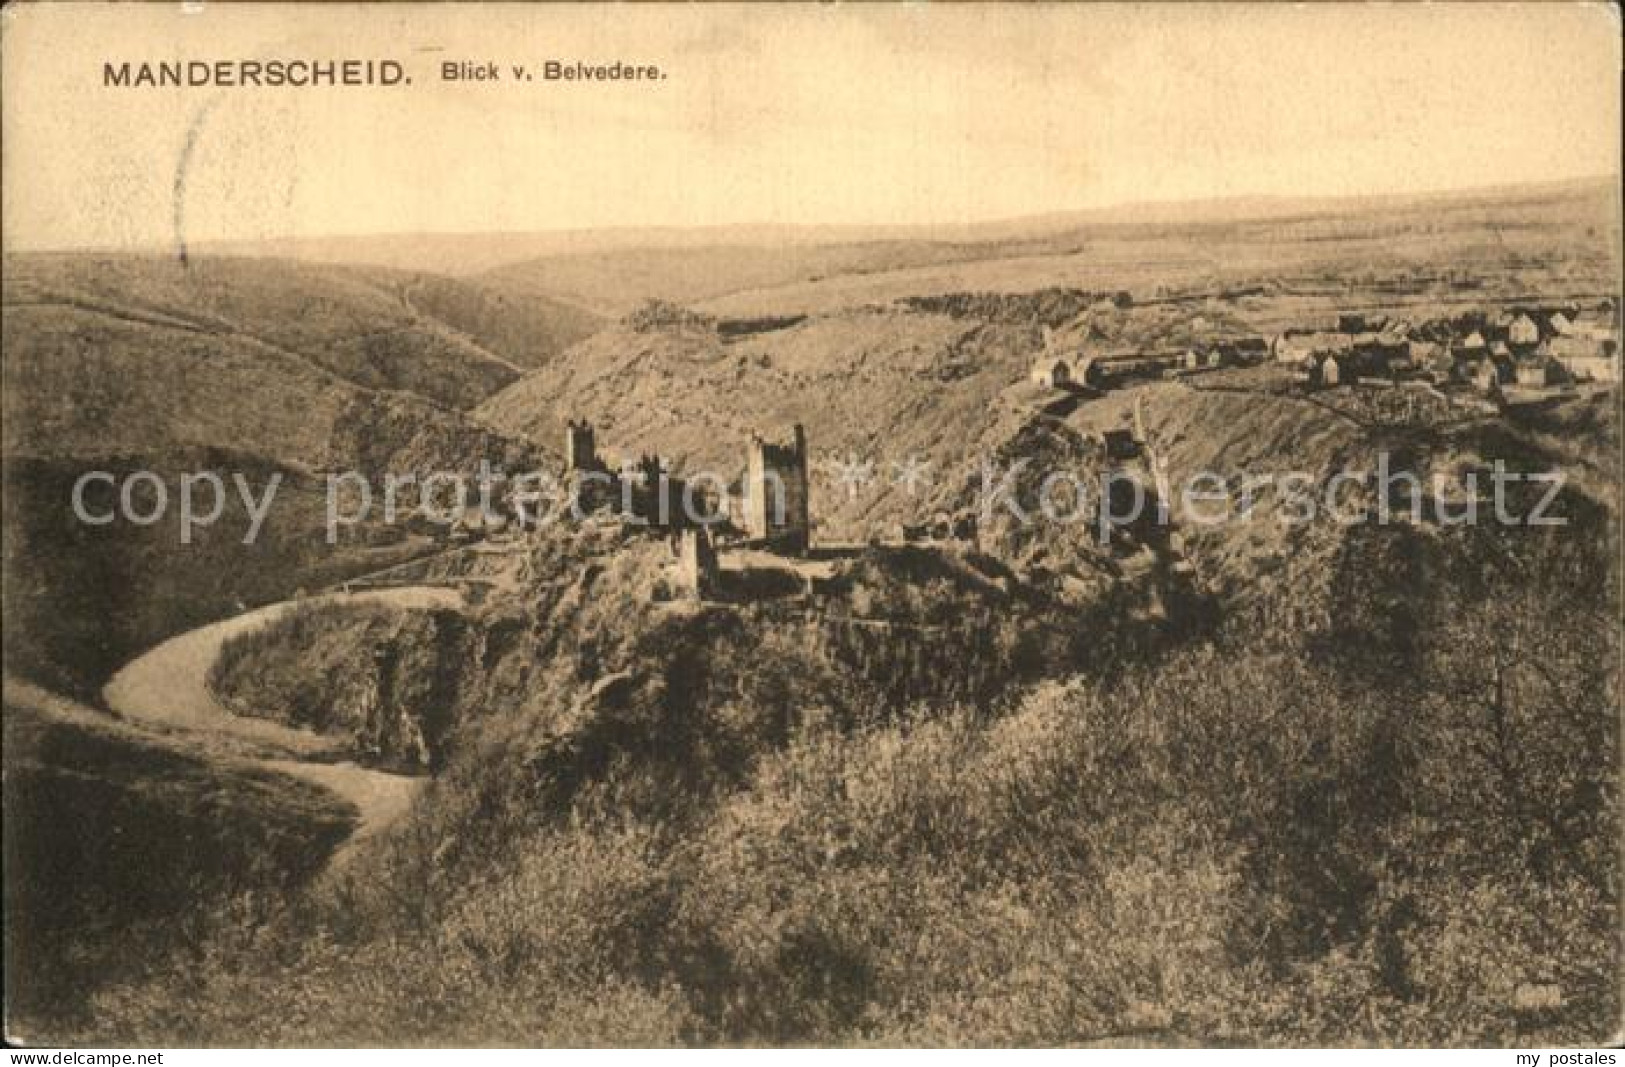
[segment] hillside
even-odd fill
[[[440,324],[483,349],[520,368],[532,369],[547,362],[602,327],[604,319],[586,309],[542,294],[526,293],[523,289],[484,284],[432,274],[415,273],[402,276],[380,276],[380,282],[400,292],[403,302],[426,321]]]
[[[702,320],[685,324],[627,318],[489,399],[475,414],[499,431],[556,448],[569,418],[591,419],[604,452],[630,455],[652,449],[672,461],[676,470],[710,472],[731,479],[742,471],[749,433],[783,436],[794,422],[804,422],[816,461],[812,472],[817,518],[832,541],[895,533],[897,524],[944,508],[978,463],[1059,398],[1027,387],[1028,370],[1044,345],[1040,326],[1054,327],[1056,344],[1069,348],[1087,345],[1108,349],[1177,346],[1204,337],[1244,334],[1250,310],[1229,301],[1118,307],[1104,294],[1048,292],[1001,295],[992,307],[966,316],[954,312],[951,303],[844,309],[789,322],[742,323],[736,332]],[[873,463],[862,486],[841,484],[837,460]],[[896,466],[912,458],[929,468],[914,489],[898,484]]]
[[[1618,400],[1617,393],[1573,400],[1516,419],[1459,419],[1430,423],[1363,421],[1344,412],[1348,400],[1331,393],[1312,398],[1273,394],[1255,384],[1269,379],[1267,368],[1222,379],[1160,384],[1081,407],[1068,423],[1087,434],[1130,422],[1135,403],[1142,405],[1146,433],[1171,489],[1171,518],[1200,589],[1252,624],[1299,632],[1367,628],[1360,639],[1369,645],[1433,600],[1463,589],[1482,591],[1534,575],[1584,601],[1618,596],[1612,575],[1621,503],[1617,460],[1587,469],[1617,443],[1617,420],[1597,417]],[[1529,527],[1492,522],[1490,471],[1498,465],[1509,471],[1558,471],[1564,483],[1547,507],[1560,527]],[[1528,515],[1544,487],[1514,482],[1505,491],[1509,514]],[[1378,516],[1383,471],[1391,478],[1388,520],[1349,521],[1340,514]],[[1461,513],[1470,497],[1481,505],[1479,522],[1442,522],[1440,515]],[[1215,478],[1228,499],[1186,498],[1184,488],[1211,494],[1214,483]],[[1416,511],[1401,479],[1414,476],[1423,501]],[[1560,445],[1544,428],[1554,422],[1567,428]]]
[[[1164,584],[1158,595],[1190,596],[1282,627],[1326,627],[1358,602],[1380,614],[1417,589],[1489,583],[1507,550],[1497,528],[1396,522],[1373,529],[1336,522],[1323,507],[1313,522],[1290,521],[1288,494],[1279,482],[1256,491],[1247,521],[1201,522],[1186,514],[1178,490],[1200,477],[1217,478],[1232,492],[1251,479],[1300,478],[1317,489],[1351,480],[1354,504],[1375,502],[1370,480],[1385,463],[1453,501],[1488,491],[1490,469],[1564,471],[1568,484],[1552,506],[1573,528],[1515,551],[1539,572],[1606,572],[1619,505],[1617,464],[1607,459],[1618,438],[1607,395],[1532,410],[1509,423],[1459,416],[1438,424],[1391,418],[1354,390],[1307,397],[1283,386],[1269,367],[1090,395],[1040,391],[1025,380],[1045,324],[1066,350],[1174,350],[1199,338],[1241,334],[1283,312],[1276,298],[1209,299],[1118,307],[1112,300],[1074,300],[1046,291],[974,300],[942,299],[821,314],[743,334],[727,334],[702,317],[666,322],[632,318],[577,347],[570,361],[534,373],[481,406],[480,416],[507,432],[537,441],[561,440],[566,418],[590,418],[608,455],[658,451],[680,472],[709,471],[731,480],[740,476],[751,431],[783,436],[791,422],[804,422],[813,451],[812,489],[818,537],[830,544],[899,537],[900,526],[945,514],[982,514],[980,545],[1016,568],[1038,570],[1078,596],[1148,568],[1177,567],[1196,583],[1191,591]],[[1171,531],[1117,531],[1106,545],[1095,522],[1019,524],[999,505],[985,511],[986,490],[1017,464],[1028,465],[1011,484],[1018,507],[1036,513],[1041,477],[1060,471],[1093,488],[1120,466],[1102,459],[1103,434],[1133,427],[1141,405],[1145,437],[1173,490]],[[1156,481],[1149,458],[1125,467],[1149,490]],[[899,475],[909,461],[925,472],[912,486]],[[857,462],[864,480],[843,481]]]
[[[968,462],[997,397],[1022,375],[1039,342],[1037,330],[1024,326],[986,326],[945,316],[894,311],[849,311],[820,317],[780,330],[728,340],[710,329],[616,327],[600,333],[571,351],[570,358],[538,371],[488,400],[477,412],[480,418],[504,432],[539,442],[562,441],[565,421],[579,416],[593,420],[605,451],[657,450],[680,470],[709,471],[730,479],[744,469],[746,441],[752,429],[782,437],[794,422],[804,422],[818,463],[814,473],[818,515],[833,539],[854,533],[868,514],[866,502],[843,500],[844,492],[832,481],[828,461],[851,456],[882,459],[876,475],[885,484],[892,473],[883,463],[915,453],[940,465]]]
[[[513,377],[516,370],[504,359],[419,312],[381,274],[276,261],[196,258],[184,263],[168,256],[15,255],[6,262],[4,302],[17,339],[78,329],[143,327],[160,333],[124,333],[130,342],[147,341],[149,347],[197,339],[215,345],[281,353],[350,384],[367,389],[411,392],[450,407],[466,407]],[[97,341],[110,347],[118,343],[117,336]]]
[[[7,678],[3,695],[6,762],[5,846],[5,963],[9,974],[30,977],[7,985],[8,1038],[37,1041],[54,1030],[86,1022],[75,1014],[95,989],[134,974],[168,945],[158,934],[167,923],[186,922],[200,929],[219,923],[243,894],[258,891],[290,892],[307,881],[354,820],[354,811],[321,789],[121,724],[99,712]]]
[[[576,313],[563,336],[550,333],[549,304],[513,313],[502,302],[460,283],[273,261],[201,259],[186,265],[156,257],[16,256],[5,261],[3,379],[8,667],[88,696],[120,661],[177,629],[432,550],[433,540],[375,523],[361,523],[332,546],[324,538],[324,472],[355,470],[365,475],[473,470],[483,457],[498,466],[523,466],[536,451],[469,421],[464,411],[520,373],[484,344],[540,359],[591,321]],[[173,506],[182,475],[213,473],[229,488],[240,475],[258,496],[277,477],[282,487],[256,544],[243,544],[249,520],[239,494],[229,490],[222,516],[190,545],[181,545],[174,507],[159,524],[97,527],[77,522],[66,505],[76,477],[90,470],[157,473]],[[418,310],[413,300],[442,305],[456,326]]]
[[[413,409],[424,424],[457,425],[457,415],[520,375],[518,364],[535,365],[594,327],[592,317],[545,302],[518,308],[463,282],[271,261],[219,259],[181,263],[156,257],[8,256],[5,273],[5,454],[49,458],[143,452],[169,448],[226,446],[311,469],[345,464],[330,442],[355,403],[381,397]]]
[[[414,819],[370,857],[387,879],[357,878],[309,905],[334,937],[311,940],[292,911],[260,933],[278,952],[170,966],[105,990],[86,1034],[250,1035],[263,1044],[346,1034],[417,1040],[696,1043],[1048,1044],[1069,1041],[1416,1044],[1596,1041],[1617,1009],[1612,768],[1589,757],[1619,743],[1610,700],[1618,587],[1602,583],[1617,504],[1566,497],[1575,528],[1490,530],[1457,543],[1437,525],[1304,527],[1302,538],[1257,540],[1244,524],[1189,539],[1197,574],[1220,595],[1217,628],[1139,626],[1111,594],[1085,607],[1049,595],[1036,554],[1019,566],[962,545],[854,549],[818,597],[695,603],[670,599],[668,546],[611,523],[552,529],[524,544],[526,584],[468,616],[320,605],[233,644],[214,680],[230,698],[365,744],[388,715],[415,721],[437,775]],[[1360,468],[1377,448],[1407,445],[1406,468],[1454,467],[1467,457],[1549,463],[1525,425],[1466,426],[1422,433],[1359,425],[1321,405],[1167,385],[1143,389],[1153,438],[1175,474]],[[1084,402],[1072,413],[1026,421],[1004,443],[1013,454],[1078,462],[1082,436],[1119,419],[1116,402]],[[1562,988],[1560,1005],[1523,1006],[1535,982]],[[1586,412],[1557,413],[1543,422],[1584,425]]]

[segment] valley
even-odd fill
[[[8,951],[57,962],[58,979],[7,1022],[56,1040],[133,1043],[358,1041],[586,1044],[1585,1043],[1617,1019],[1617,819],[1619,536],[1618,222],[1612,187],[1574,183],[1455,196],[1116,221],[1063,217],[927,232],[834,233],[775,243],[736,231],[586,247],[513,236],[481,245],[431,236],[267,255],[8,255],[4,277],[6,748],[22,753],[28,803],[7,806],[7,854],[43,867],[26,900],[61,899]],[[553,471],[585,514],[531,522],[505,489],[494,515],[460,499],[455,523],[355,521],[334,541],[330,474],[471,473]],[[185,544],[173,524],[76,523],[67,502],[83,471],[150,472],[171,491],[195,471],[286,483],[251,545],[242,500]],[[1390,466],[1432,494],[1397,522],[1298,519],[1279,479],[1249,490],[1245,518],[1208,523],[1199,508],[1286,473],[1368,508],[1396,503]],[[1490,469],[1561,476],[1548,525],[1448,522]],[[648,521],[648,501],[665,480],[709,487],[718,521]],[[150,870],[117,847],[106,813],[139,803],[168,867]],[[84,864],[46,865],[51,809],[75,812]],[[185,890],[184,841],[233,844]],[[789,515],[756,511],[771,472],[791,484]],[[147,968],[95,970],[107,946],[149,952]],[[154,905],[121,909],[98,894],[115,885]],[[1059,499],[1076,521],[1025,521]],[[639,504],[594,498],[589,474]],[[1558,1006],[1531,1010],[1529,989],[1551,987]]]

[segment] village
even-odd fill
[[[1514,405],[1558,398],[1587,383],[1617,383],[1621,380],[1618,306],[1606,298],[1589,305],[1578,303],[1512,305],[1498,312],[1472,311],[1414,322],[1381,314],[1345,313],[1329,324],[1286,328],[1270,340],[1260,336],[1233,337],[1169,352],[1096,354],[1061,349],[1046,330],[1045,350],[1031,368],[1030,381],[1043,388],[1105,389],[1152,377],[1179,377],[1209,371],[1270,363],[1287,370],[1305,390],[1352,385],[1389,386],[1409,380],[1445,393],[1475,395],[1496,404]]]

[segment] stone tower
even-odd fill
[[[573,419],[568,422],[565,445],[565,458],[567,471],[601,470],[601,464],[595,450],[595,437],[592,425],[585,420],[578,421]]]
[[[753,433],[749,445],[745,491],[745,518],[748,537],[789,553],[800,554],[808,550],[810,539],[808,458],[804,428],[798,423],[794,428],[792,441],[786,444],[769,442]]]

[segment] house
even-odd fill
[[[1577,357],[1557,361],[1574,381],[1617,382],[1621,381],[1621,371],[1620,362],[1617,357]]]
[[[1547,345],[1548,354],[1576,381],[1619,381],[1621,377],[1619,355],[1616,343],[1611,339],[1600,340],[1579,336],[1559,336],[1551,339]]]
[[[1415,371],[1437,384],[1449,382],[1454,376],[1457,362],[1444,344],[1428,341],[1411,341],[1408,345],[1408,362]]]
[[[1221,367],[1233,361],[1233,357],[1227,359],[1227,349],[1223,344],[1207,349],[1196,347],[1186,350],[1182,361],[1183,367],[1187,370],[1214,369]]]
[[[1340,381],[1347,382],[1360,378],[1387,378],[1410,367],[1410,342],[1402,338],[1381,334],[1367,333],[1360,335],[1344,337],[1342,344],[1323,349],[1316,353],[1317,357],[1335,356],[1338,365],[1334,373]]]
[[[1563,335],[1572,328],[1580,309],[1578,305],[1572,304],[1545,306],[1528,313],[1538,326],[1542,340]]]
[[[1033,382],[1045,388],[1065,388],[1074,382],[1071,365],[1064,359],[1046,354],[1037,360],[1033,366],[1030,377]]]
[[[1618,346],[1612,338],[1597,338],[1581,335],[1555,337],[1546,343],[1546,351],[1555,358],[1581,358],[1585,357],[1614,358],[1618,356]]]
[[[1355,313],[1339,314],[1337,321],[1336,331],[1345,334],[1358,334],[1379,331],[1385,328],[1388,320],[1385,316],[1371,316]]]
[[[1528,388],[1543,388],[1553,383],[1548,361],[1540,359],[1519,359],[1514,365],[1514,381],[1517,386]]]
[[[1114,383],[1160,376],[1179,369],[1184,365],[1184,354],[1180,352],[1125,352],[1091,356],[1084,366],[1085,383],[1093,387],[1099,387],[1108,382]]]
[[[1074,371],[1076,379],[1084,385],[1093,388],[1100,388],[1105,384],[1106,380],[1105,368],[1096,357],[1090,356],[1080,360]]]
[[[1283,362],[1300,362],[1306,358],[1330,352],[1345,352],[1351,348],[1373,340],[1378,336],[1373,333],[1349,333],[1318,331],[1299,331],[1289,330],[1278,337],[1275,346],[1276,359]]]
[[[1235,343],[1237,354],[1243,361],[1251,363],[1262,362],[1269,355],[1269,347],[1267,342],[1263,337],[1253,336],[1238,339]]]
[[[1410,361],[1410,343],[1402,337],[1383,334],[1372,338],[1364,339],[1350,350],[1360,375],[1384,375],[1394,373]]]
[[[1270,357],[1274,346],[1262,337],[1245,337],[1218,341],[1206,349],[1199,347],[1191,349],[1204,358],[1194,365],[1189,362],[1189,350],[1187,354],[1186,369],[1193,369],[1197,366],[1211,368],[1234,366],[1255,365]],[[1296,336],[1289,333],[1282,336]]]
[[[1343,375],[1343,368],[1335,355],[1328,355],[1318,363],[1315,376],[1322,386],[1330,388],[1338,385]]]
[[[1498,361],[1488,358],[1483,358],[1464,365],[1466,377],[1479,391],[1489,395],[1497,393],[1501,387],[1513,381],[1513,369],[1510,362]]]
[[[1452,357],[1459,363],[1466,364],[1475,363],[1487,357],[1489,353],[1482,334],[1476,330],[1450,345],[1449,349]]]
[[[1531,348],[1541,341],[1541,331],[1535,320],[1527,314],[1519,314],[1508,324],[1506,340],[1508,344],[1515,348]]]
[[[1615,338],[1619,331],[1619,325],[1615,320],[1610,308],[1604,307],[1595,312],[1578,313],[1567,317],[1570,324],[1569,329],[1563,332],[1563,336],[1570,336],[1590,338],[1598,340]]]
[[[1274,358],[1281,362],[1300,363],[1316,351],[1313,333],[1288,330],[1277,336],[1274,341],[1272,347]]]

